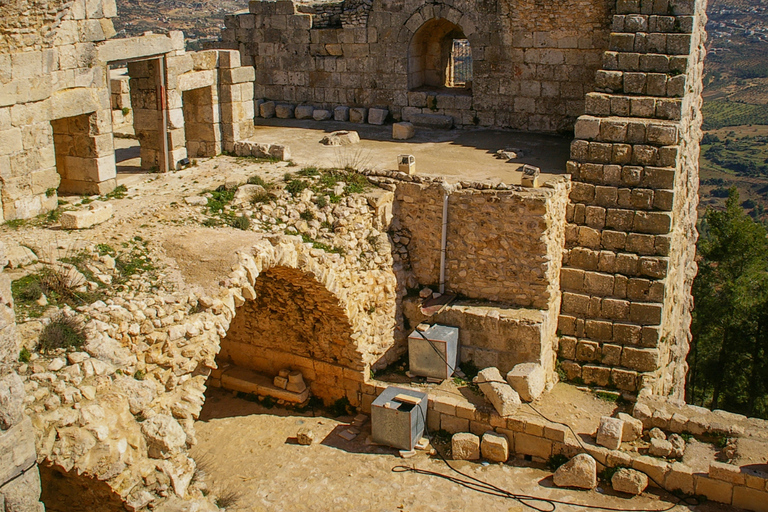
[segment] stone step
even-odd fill
[[[602,116],[614,116],[647,118],[671,120],[680,120],[682,115],[682,99],[676,98],[662,98],[651,96],[633,96],[596,92],[591,92],[586,95],[585,113],[589,115]]]
[[[607,51],[603,53],[602,62],[602,66],[603,70],[659,73],[665,73],[673,76],[684,74],[687,66],[687,56],[671,56],[666,54]]]
[[[591,141],[612,143],[643,144],[654,146],[669,146],[678,144],[680,137],[680,122],[657,119],[645,119],[619,116],[599,117],[584,115],[578,118],[574,130],[574,138]]]
[[[409,120],[414,126],[435,129],[451,129],[453,126],[453,117],[444,115],[430,114],[412,114]]]
[[[678,16],[647,14],[618,14],[613,16],[612,32],[621,33],[685,33],[689,34],[693,32],[694,20],[694,16]]]
[[[675,98],[682,97],[685,91],[686,75],[669,76],[665,73],[634,72],[613,70],[600,70],[596,71],[595,78],[595,90],[598,92],[666,98]]]
[[[610,35],[609,50],[620,52],[651,53],[673,55],[688,55],[691,50],[692,34],[687,34],[671,33],[669,34],[660,32],[648,33],[639,32],[635,33],[613,32]]]

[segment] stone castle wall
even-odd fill
[[[250,1],[250,13],[227,16],[222,36],[224,46],[240,49],[244,64],[256,66],[255,96],[259,98],[331,108],[336,106],[387,107],[395,118],[407,120],[418,113],[449,115],[457,125],[499,126],[542,132],[570,131],[576,118],[584,112],[584,94],[594,87],[594,71],[599,68],[601,54],[608,46],[609,23],[614,4],[609,0],[587,2],[575,0],[555,3],[524,0],[484,2],[447,0],[439,3],[378,1],[369,6],[348,1],[338,4],[298,5],[284,1]],[[422,25],[428,33],[438,23],[458,27],[472,47],[473,77],[470,93],[455,89],[423,90],[409,86],[409,65],[413,75],[414,63],[409,61],[409,46]]]
[[[609,386],[634,393],[644,391],[681,397],[683,392],[691,306],[690,287],[695,272],[694,255],[698,173],[697,160],[700,131],[700,101],[705,15],[705,3],[688,0],[661,1],[618,0],[610,48],[603,56],[603,68],[597,72],[597,90],[586,96],[586,114],[577,120],[568,168],[574,179],[566,231],[566,252],[561,276],[562,298],[560,353],[567,376],[592,385]]]
[[[4,244],[0,243],[0,509],[21,512],[41,512],[46,508],[39,502],[40,492],[40,478],[36,462],[35,433],[32,422],[24,412],[24,405],[26,394],[23,382],[10,364],[18,357],[18,350],[15,319],[11,291],[10,280],[2,271],[8,263]]]

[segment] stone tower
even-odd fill
[[[562,298],[559,355],[568,379],[582,379],[586,384],[610,387],[633,393],[683,396],[690,334],[691,284],[696,272],[695,255],[702,76],[707,2],[700,0],[618,0],[610,38],[610,47],[596,76],[596,90],[586,95],[585,115],[578,118],[568,166],[574,182],[567,219],[566,247],[561,278]]]

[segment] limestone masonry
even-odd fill
[[[653,433],[652,450],[672,461],[684,434],[767,440],[765,422],[683,405],[694,277],[706,0],[438,0],[250,1],[248,11],[229,15],[216,48],[187,52],[182,32],[114,39],[115,0],[21,1],[0,8],[0,222],[29,219],[57,210],[59,195],[105,195],[117,187],[114,127],[132,123],[144,172],[196,171],[196,160],[226,154],[289,162],[291,141],[256,142],[256,124],[270,118],[396,125],[396,139],[410,139],[416,130],[485,127],[574,135],[565,174],[536,185],[464,181],[384,170],[346,169],[329,188],[305,173],[303,189],[269,188],[226,175],[214,188],[237,191],[230,214],[240,213],[252,238],[241,246],[234,269],[222,268],[215,294],[133,280],[132,291],[61,313],[82,322],[88,338],[82,351],[37,355],[27,364],[16,361],[21,348],[7,274],[0,273],[0,511],[37,511],[60,510],[81,499],[81,510],[216,510],[189,454],[208,385],[304,403],[310,393],[328,405],[341,399],[365,413],[385,386],[373,376],[405,354],[408,334],[422,321],[460,327],[460,358],[481,368],[480,390],[493,402],[478,406],[463,397],[430,396],[428,428],[468,434],[454,439],[457,455],[503,461],[511,453],[540,459],[589,452],[559,473],[564,482],[586,467],[590,489],[595,465],[632,468],[620,474],[616,485],[641,493],[643,471],[657,485],[760,511],[768,496],[765,475],[743,475],[715,465],[702,474],[683,464],[621,450],[624,433],[662,428],[681,438]],[[528,414],[520,405],[555,385],[561,377],[637,400],[632,417],[603,419],[596,443],[586,448],[563,426]],[[75,230],[111,221],[113,206],[98,201],[87,210],[65,213],[60,226]],[[116,267],[91,244],[84,249],[102,283],[110,284]],[[433,312],[421,306],[438,289],[458,296]],[[209,206],[209,195],[184,197],[184,209]],[[8,264],[0,242],[0,271]],[[33,264],[16,255],[15,267]]]

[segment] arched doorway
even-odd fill
[[[413,36],[410,43],[408,53],[408,85],[410,90],[442,90],[447,89],[470,90],[472,83],[472,60],[470,44],[461,27],[443,18],[434,18],[424,23]]]
[[[262,272],[254,282],[255,298],[247,301],[238,308],[226,336],[221,341],[221,351],[218,358],[221,363],[228,363],[255,371],[272,378],[287,369],[300,371],[312,394],[328,402],[346,396],[346,380],[352,372],[362,375],[365,367],[352,335],[353,331],[348,317],[336,296],[310,274],[292,267],[278,266]]]

